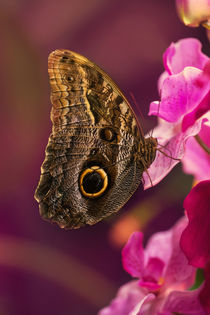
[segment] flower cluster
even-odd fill
[[[139,314],[146,315],[162,315],[175,313],[200,315],[205,314],[198,299],[201,289],[190,291],[187,290],[194,284],[196,269],[188,264],[186,257],[181,250],[179,245],[180,235],[186,225],[186,218],[179,221],[171,230],[154,234],[144,250],[142,244],[144,235],[140,232],[134,232],[129,239],[122,252],[123,264],[125,270],[138,280],[132,281],[123,286],[119,291],[116,297],[107,308],[105,308],[98,314],[103,315],[117,315],[130,314],[135,315]],[[193,309],[192,313],[185,313],[191,309]]]
[[[116,297],[109,306],[100,311],[98,315],[122,315],[126,314],[131,315],[170,315],[174,314],[193,315],[201,315],[210,314],[210,210],[210,179],[199,183],[193,188],[184,201],[184,207],[186,211],[186,217],[184,217],[171,229],[167,231],[154,234],[149,240],[145,249],[143,247],[143,234],[140,232],[134,232],[130,237],[122,252],[123,267],[131,276],[138,279],[129,282],[120,288]],[[205,274],[205,280],[200,286],[193,289],[196,275],[196,268],[204,268]]]
[[[163,179],[181,159],[185,172],[194,175],[196,180],[202,180],[210,178],[210,156],[205,150],[205,146],[210,144],[210,138],[208,137],[210,130],[210,117],[209,113],[210,105],[210,58],[201,52],[201,44],[197,39],[191,38],[187,38],[171,44],[164,54],[163,59],[165,71],[160,77],[159,82],[159,88],[161,100],[152,102],[150,105],[149,115],[155,115],[159,117],[159,125],[154,129],[153,136],[157,138],[160,146],[157,152],[157,157],[150,167],[148,171],[150,178],[144,172],[144,185],[145,189],[151,186],[151,180],[154,185]],[[168,158],[169,155],[174,159]]]
[[[189,265],[187,260],[179,245],[180,237],[181,233],[186,226],[186,219],[182,218],[171,230],[154,234],[149,241],[145,249],[143,249],[143,234],[140,232],[134,232],[129,239],[122,252],[122,256],[124,269],[134,277],[139,279],[130,282],[120,288],[116,297],[109,306],[100,311],[99,315],[117,315],[129,314],[136,315],[140,314],[145,315],[165,315],[177,313],[184,314],[205,315],[199,299],[199,295],[203,287],[195,290],[187,291],[193,285],[195,278],[196,268]]]

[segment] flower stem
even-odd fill
[[[199,145],[203,148],[206,153],[210,155],[210,149],[202,140],[197,134],[196,136],[194,136]]]

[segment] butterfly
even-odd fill
[[[51,92],[52,111],[51,109],[52,131],[45,152],[45,159],[41,167],[41,177],[35,193],[35,198],[38,202],[41,216],[46,220],[57,223],[60,227],[68,229],[77,228],[86,225],[92,225],[119,210],[129,199],[142,181],[142,175],[149,167],[156,157],[157,139],[151,137],[145,138],[138,123],[131,106],[124,95],[106,72],[88,59],[77,53],[67,50],[55,50],[49,55],[48,68]]]

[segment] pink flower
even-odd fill
[[[210,179],[199,183],[193,188],[186,198],[184,202],[184,206],[189,222],[182,234],[180,244],[182,249],[189,261],[189,263],[195,267],[201,268],[205,268],[205,281],[203,289],[200,293],[199,298],[201,303],[205,309],[208,315],[210,312]]]
[[[178,13],[181,19],[185,25],[192,26],[199,26],[200,23],[205,22],[209,22],[210,24],[210,0],[176,0],[176,4]]]
[[[122,252],[123,265],[125,270],[138,280],[131,281],[120,288],[116,297],[109,306],[100,311],[98,315],[141,315],[171,315],[175,313],[198,315],[203,315],[205,314],[198,299],[202,287],[193,291],[188,291],[194,281],[195,273],[196,269],[189,265],[185,256],[181,250],[179,244],[181,233],[186,225],[186,219],[183,218],[170,230],[153,235],[144,250],[142,243],[143,241],[143,234],[140,232],[134,232],[129,239]]]
[[[151,187],[150,181],[154,185],[167,175],[174,166],[183,158],[184,168],[188,173],[192,174],[198,179],[203,179],[210,174],[210,157],[196,142],[193,136],[200,135],[198,139],[202,144],[202,139],[209,130],[210,114],[210,59],[201,52],[201,45],[199,41],[191,38],[181,40],[176,43],[172,43],[166,51],[163,56],[165,71],[160,77],[159,82],[159,88],[161,97],[161,101],[155,101],[150,104],[150,108],[149,115],[157,115],[159,118],[159,125],[154,129],[153,136],[158,139],[159,147],[154,161],[148,171],[144,173],[144,189]],[[199,163],[195,170],[193,163],[194,158]],[[193,146],[194,155],[192,160],[190,152]],[[188,144],[188,139],[192,139]],[[165,151],[163,155],[161,151]],[[169,156],[176,159],[172,159]]]
[[[190,264],[198,268],[204,268],[207,262],[210,262],[210,179],[199,183],[193,188],[187,196],[184,201],[184,207],[189,221],[188,225],[182,234],[181,239],[181,247],[188,259]]]

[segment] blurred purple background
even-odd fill
[[[183,213],[182,203],[192,184],[192,177],[183,174],[179,165],[159,185],[144,192],[141,187],[122,210],[116,215],[94,226],[70,231],[63,230],[42,220],[39,215],[38,206],[33,197],[40,174],[40,166],[44,157],[44,151],[51,129],[51,124],[49,115],[51,107],[47,68],[47,58],[49,53],[56,48],[66,48],[80,53],[88,57],[107,71],[129,98],[132,91],[145,119],[141,122],[146,132],[155,126],[156,120],[147,116],[150,101],[158,99],[156,84],[159,74],[163,71],[162,54],[171,42],[186,37],[198,37],[203,44],[203,52],[207,50],[205,31],[186,27],[178,20],[173,0],[149,0],[145,1],[135,0],[39,0],[35,1],[23,0],[1,0],[0,7],[1,26],[0,30],[1,46],[0,54],[1,66],[0,76],[1,90],[0,98],[1,122],[1,161],[0,165],[1,177],[0,202],[0,314],[7,315],[64,314],[83,315],[96,314],[99,309],[108,303],[115,294],[118,287],[131,278],[122,269],[120,252],[123,244],[133,229],[142,229],[145,233],[145,241],[154,232],[169,228]]]

